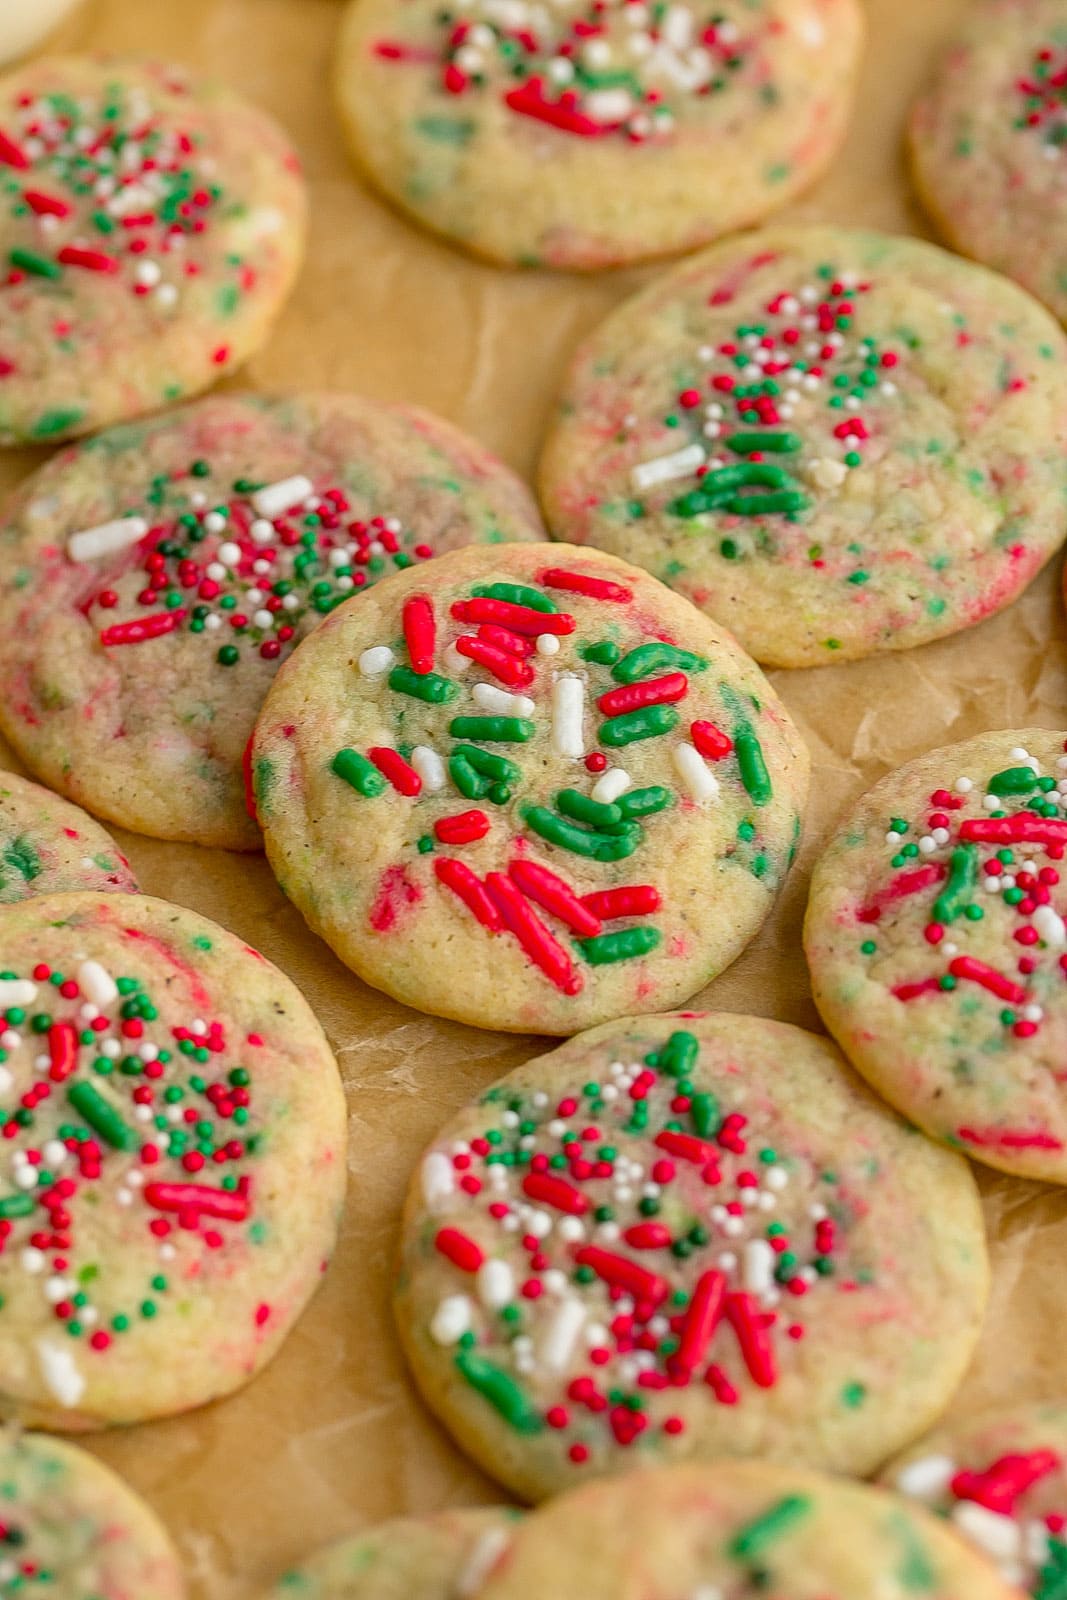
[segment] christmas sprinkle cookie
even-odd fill
[[[8,772],[0,772],[0,907],[24,899],[31,895],[83,891],[136,893],[138,888],[129,865],[107,833],[81,810],[39,786]]]
[[[543,496],[551,531],[573,542],[595,544],[642,565],[729,628],[758,660],[781,666],[806,666],[906,648],[964,628],[1005,607],[1035,576],[1067,533],[1067,344],[1052,318],[1012,284],[917,240],[829,227],[788,227],[727,242],[676,269],[615,311],[577,353],[541,466]]]
[[[186,1592],[177,1555],[155,1515],[118,1477],[85,1451],[42,1435],[0,1434],[0,1595],[6,1600],[24,1600],[29,1594],[40,1600],[183,1600]]]
[[[426,1401],[483,1467],[526,1498],[539,1499],[587,1476],[661,1461],[755,1455],[862,1475],[939,1413],[962,1376],[978,1336],[987,1288],[986,1252],[976,1189],[966,1164],[915,1135],[866,1091],[828,1041],[786,1025],[733,1015],[680,1013],[605,1025],[506,1076],[446,1127],[419,1164],[407,1205],[396,1304],[399,1333]]]
[[[1062,235],[1067,222],[1067,20],[1060,0],[975,0],[966,13],[965,28],[948,51],[933,80],[913,107],[908,130],[911,170],[922,201],[952,247],[1012,277],[1046,303],[1062,319],[1067,318],[1067,282],[1063,270]]]
[[[283,1575],[269,1594],[269,1600],[472,1600],[505,1554],[520,1514],[512,1509],[486,1508],[442,1512],[430,1517],[396,1519],[332,1545]]]
[[[242,767],[254,720],[280,662],[329,610],[385,576],[464,543],[537,537],[537,515],[526,489],[481,447],[429,414],[333,394],[277,398],[245,395],[212,398],[144,422],[121,426],[58,456],[24,485],[0,525],[0,675],[6,690],[0,721],[13,746],[42,779],[105,817],[156,836],[246,850],[262,841],[247,805]]]
[[[269,117],[217,85],[190,81],[181,68],[125,59],[58,57],[35,61],[0,79],[0,444],[65,438],[143,413],[206,388],[258,350],[293,283],[303,250],[305,196],[297,158],[282,130]]]
[[[613,1017],[686,999],[736,957],[767,916],[795,851],[808,781],[808,754],[775,692],[732,640],[646,574],[602,554],[542,544],[462,551],[439,559],[430,575],[411,569],[326,620],[280,673],[257,725],[252,761],[256,801],[271,863],[284,889],[314,928],[364,980],[421,1010],[486,1027],[561,1034]]]
[[[903,1495],[912,1496],[948,1520],[998,1565],[1006,1580],[1026,1589],[1037,1600],[1063,1600],[1067,1590],[1067,1406],[1061,1402],[1039,1402],[990,1412],[945,1426],[885,1469],[884,1481]]]
[[[444,10],[433,0],[354,0],[342,32],[336,80],[340,111],[353,154],[375,185],[417,220],[473,252],[499,264],[592,270],[690,249],[771,213],[809,185],[828,164],[843,137],[864,27],[858,0],[578,0],[470,0]]]
[[[652,1595],[681,1600],[883,1600],[1022,1600],[985,1559],[930,1514],[882,1490],[788,1467],[759,1463],[722,1462],[707,1466],[684,1466],[634,1472],[621,1480],[589,1484],[541,1508],[516,1531],[509,1558],[479,1594],[478,1600],[525,1600],[542,1595],[557,1600],[644,1600]]]
[[[883,779],[856,806],[815,868],[804,934],[816,1002],[831,1032],[871,1085],[926,1131],[1001,1170],[1067,1184],[1067,1105],[1061,1080],[1067,1040],[1067,937],[1064,854],[1067,847],[1067,745],[1061,733],[1030,729],[987,734],[928,754]]]
[[[0,1416],[64,1431],[166,1416],[223,1396],[246,1382],[276,1352],[319,1281],[334,1241],[345,1184],[345,1105],[337,1070],[321,1030],[299,993],[280,972],[230,934],[191,912],[140,896],[74,894],[38,897],[2,913],[0,931]]]

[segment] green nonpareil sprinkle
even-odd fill
[[[756,807],[766,806],[772,798],[773,788],[759,739],[748,725],[740,725],[734,729],[734,744],[743,786]]]
[[[807,1496],[789,1495],[780,1500],[768,1511],[741,1529],[729,1543],[728,1552],[735,1560],[749,1560],[759,1554],[810,1512],[812,1502]]]
[[[463,740],[477,740],[487,742],[527,742],[536,733],[536,725],[528,719],[504,716],[466,716],[453,719],[449,730],[452,737]]]
[[[123,1119],[91,1082],[82,1081],[72,1085],[68,1091],[68,1099],[75,1109],[96,1133],[114,1148],[125,1150],[137,1149],[138,1135]]]
[[[369,798],[377,796],[384,792],[387,786],[386,780],[366,757],[349,747],[337,752],[330,763],[331,771],[363,796]]]
[[[599,742],[613,748],[619,748],[644,739],[660,736],[671,731],[678,724],[679,714],[675,707],[668,705],[654,705],[611,718],[602,723],[598,734]]]
[[[576,945],[585,959],[592,965],[597,966],[642,956],[657,948],[663,937],[658,929],[645,926],[633,928],[576,941]]]
[[[944,888],[934,902],[933,912],[935,920],[944,923],[950,923],[963,912],[970,902],[978,874],[978,852],[973,844],[963,844],[954,849],[950,859],[949,874]]]
[[[408,666],[396,666],[391,671],[388,679],[389,687],[395,692],[404,694],[427,703],[438,704],[448,703],[455,698],[459,691],[458,684],[435,673],[417,674]]]
[[[456,1368],[467,1383],[473,1388],[517,1431],[528,1434],[539,1433],[543,1427],[542,1419],[522,1388],[505,1370],[469,1349],[458,1351],[454,1359]]]
[[[705,658],[665,642],[657,641],[637,646],[617,661],[612,670],[612,679],[623,684],[631,684],[654,674],[669,670],[677,670],[692,673],[703,672],[709,664]]]

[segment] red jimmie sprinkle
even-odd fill
[[[440,842],[455,845],[473,842],[485,836],[490,831],[490,821],[487,815],[479,809],[472,809],[462,813],[439,819],[434,826],[435,836]]]
[[[774,1353],[768,1330],[764,1325],[757,1301],[753,1295],[739,1292],[726,1295],[725,1303],[726,1315],[737,1336],[743,1359],[752,1378],[759,1387],[770,1388],[776,1383],[777,1374]]]
[[[600,696],[597,703],[600,710],[605,716],[611,717],[653,705],[677,702],[685,696],[688,690],[688,678],[684,673],[674,672],[662,677],[612,689]]]
[[[552,983],[565,994],[574,995],[582,989],[582,979],[566,952],[536,914],[516,884],[499,872],[490,872],[486,877],[485,886],[506,927],[515,937],[527,955]]]
[[[462,1271],[473,1273],[477,1271],[485,1260],[484,1253],[477,1243],[458,1229],[447,1227],[439,1230],[434,1241],[436,1250]]]
[[[419,775],[399,753],[390,747],[374,747],[367,750],[368,757],[387,779],[394,789],[404,796],[414,797],[422,791],[422,781]]]
[[[998,1514],[1009,1517],[1014,1514],[1018,1500],[1037,1482],[1060,1468],[1063,1459],[1052,1450],[1037,1450],[1027,1454],[1007,1454],[995,1461],[983,1472],[960,1471],[952,1478],[950,1486],[954,1497],[975,1502]]]
[[[540,581],[546,587],[579,594],[590,598],[619,603],[627,603],[633,600],[633,592],[630,588],[612,581],[564,569],[552,568],[540,574]]]
[[[49,195],[37,190],[27,189],[23,193],[23,199],[35,214],[65,217],[70,214],[71,206],[61,198]]]
[[[651,914],[660,909],[662,902],[660,892],[653,885],[634,885],[593,892],[582,897],[583,906],[602,921],[610,921],[625,917]]]
[[[76,1067],[79,1043],[79,1037],[75,1025],[69,1021],[59,1021],[52,1025],[48,1033],[48,1045],[50,1062],[49,1077],[56,1082],[60,1082],[69,1077]]]
[[[57,259],[60,263],[102,273],[113,273],[119,270],[119,260],[103,251],[75,245],[66,245],[57,253]]]
[[[664,1128],[655,1138],[655,1145],[678,1158],[697,1164],[705,1165],[718,1159],[718,1150],[715,1144],[685,1133]]]
[[[178,628],[186,613],[184,608],[112,625],[101,631],[100,642],[106,647],[136,644],[168,634]]]
[[[913,870],[902,872],[881,889],[864,907],[860,908],[856,914],[859,922],[870,923],[878,921],[884,908],[900,900],[938,883],[947,875],[947,867],[942,863],[931,862]]]
[[[1017,1005],[1024,1003],[1027,997],[1024,989],[1009,978],[983,962],[971,956],[960,956],[950,961],[949,973],[958,979],[973,981],[998,998]]]
[[[152,1183],[145,1186],[143,1193],[147,1204],[160,1211],[202,1214],[232,1221],[241,1221],[247,1218],[249,1208],[247,1196],[243,1192],[217,1189],[195,1184]]]
[[[453,617],[465,623],[495,623],[521,635],[536,636],[547,633],[567,636],[575,631],[575,618],[566,613],[550,613],[485,596],[473,596],[465,600],[454,602],[451,608]]]
[[[458,897],[481,925],[492,932],[502,931],[503,922],[497,909],[477,875],[463,862],[455,858],[439,857],[434,864],[435,876]]]
[[[529,662],[483,639],[469,635],[462,635],[454,642],[457,652],[481,665],[501,682],[511,688],[521,688],[531,684],[535,672]]]
[[[512,879],[526,895],[562,921],[577,935],[584,937],[600,934],[602,926],[600,918],[578,897],[564,880],[540,864],[519,858],[510,865],[509,874]]]
[[[726,1299],[726,1278],[722,1272],[711,1270],[702,1274],[695,1286],[680,1333],[678,1347],[673,1358],[675,1365],[684,1372],[692,1372],[701,1364],[709,1348],[716,1329],[723,1315]]]
[[[733,749],[733,742],[731,738],[715,726],[712,722],[705,720],[697,720],[690,724],[690,737],[694,746],[705,759],[718,760],[729,754]]]
[[[651,1222],[643,1222],[629,1226],[622,1237],[630,1247],[636,1249],[657,1249],[666,1248],[672,1242],[670,1230],[662,1224]]]
[[[405,601],[402,613],[402,622],[410,664],[414,672],[419,675],[427,675],[433,670],[435,652],[436,626],[432,601],[427,596],[413,596]]]
[[[654,1305],[660,1304],[669,1294],[669,1285],[663,1277],[649,1271],[627,1257],[614,1254],[596,1246],[584,1246],[574,1253],[577,1264],[590,1267],[597,1276],[610,1285],[621,1288],[638,1300]]]
[[[1002,844],[1023,842],[1047,845],[1067,845],[1067,821],[1039,817],[1030,812],[1021,812],[1005,818],[974,818],[964,820],[960,825],[959,836],[962,840]]]
[[[28,170],[31,164],[29,158],[19,144],[0,128],[0,163],[21,170]]]
[[[523,1191],[530,1199],[574,1216],[584,1215],[588,1211],[590,1203],[588,1197],[577,1188],[565,1180],[546,1173],[531,1172],[524,1177],[522,1185]]]

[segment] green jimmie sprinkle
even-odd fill
[[[653,705],[608,719],[601,724],[598,734],[599,742],[613,748],[619,748],[644,739],[661,736],[671,731],[679,722],[679,714],[675,707],[668,705]]]
[[[658,929],[646,926],[626,929],[618,932],[604,934],[576,941],[577,947],[588,962],[595,966],[604,965],[649,954],[660,944],[662,936]]]
[[[520,1385],[502,1368],[469,1350],[462,1350],[455,1356],[455,1365],[464,1380],[490,1404],[512,1428],[521,1433],[531,1434],[541,1432],[543,1425],[542,1418]]]
[[[954,849],[950,859],[948,878],[944,888],[935,901],[933,909],[935,921],[949,923],[962,913],[970,902],[978,874],[978,853],[974,844],[964,844]]]
[[[654,641],[636,647],[616,662],[612,669],[612,676],[618,683],[631,684],[652,675],[672,670],[696,673],[704,671],[708,665],[706,658],[663,641]]]
[[[558,608],[550,598],[540,590],[519,584],[504,582],[497,582],[486,585],[477,585],[471,591],[474,596],[495,599],[510,604],[522,606],[549,614],[557,614]]]
[[[590,831],[544,807],[532,805],[525,808],[523,814],[526,824],[544,840],[581,856],[603,862],[622,860],[632,855],[644,838],[640,825],[619,826],[613,833]]]
[[[369,798],[382,794],[387,786],[386,780],[368,759],[358,752],[348,747],[337,752],[330,763],[332,772],[347,783],[361,795]]]

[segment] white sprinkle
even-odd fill
[[[566,1242],[573,1243],[579,1241],[585,1236],[585,1227],[579,1218],[564,1216],[557,1225],[557,1232],[560,1238]]]
[[[272,519],[295,507],[312,494],[314,486],[308,478],[302,475],[295,475],[263,486],[252,494],[251,503],[258,516],[267,519]]]
[[[623,768],[609,768],[598,779],[591,792],[593,799],[602,804],[612,804],[633,785],[630,776]]]
[[[173,284],[165,283],[160,285],[154,292],[153,298],[163,307],[168,309],[174,306],[178,297],[178,290]]]
[[[921,1457],[904,1467],[896,1477],[895,1486],[903,1494],[925,1500],[935,1501],[948,1486],[957,1471],[956,1463],[947,1455],[930,1455]]]
[[[144,260],[139,262],[135,270],[135,280],[138,284],[146,287],[153,288],[159,284],[162,274],[159,264],[151,260]]]
[[[606,124],[622,122],[629,114],[633,106],[632,96],[623,88],[595,90],[587,95],[585,102],[585,109],[589,115],[599,122]]]
[[[463,1600],[478,1593],[510,1543],[511,1535],[508,1527],[498,1527],[485,1532],[477,1542],[461,1572],[455,1581],[455,1593]]]
[[[964,776],[957,779],[954,785],[956,792],[963,794],[969,794],[974,788],[973,780]]]
[[[37,985],[30,980],[14,979],[0,979],[0,1009],[11,1007],[22,1007],[32,1004],[38,993]]]
[[[704,463],[706,452],[700,444],[691,444],[668,454],[639,464],[632,469],[630,476],[632,485],[635,489],[644,490],[654,485],[690,475]]]
[[[98,1007],[105,1007],[111,1004],[117,999],[119,992],[117,985],[108,971],[99,963],[93,960],[85,960],[77,969],[76,975],[79,986],[89,1002]]]
[[[148,532],[148,522],[143,518],[134,516],[118,518],[75,533],[68,540],[67,553],[70,560],[77,563],[94,561],[104,556],[123,550],[138,542]]]
[[[578,758],[584,754],[583,728],[585,687],[582,679],[572,674],[564,674],[557,678],[553,686],[553,746],[556,753],[563,757]]]
[[[21,1252],[20,1261],[24,1270],[34,1276],[44,1270],[47,1259],[43,1252],[34,1247],[28,1247]]]
[[[485,1308],[496,1310],[503,1308],[512,1300],[514,1293],[514,1276],[510,1265],[502,1259],[488,1259],[478,1269],[475,1280],[479,1298]]]
[[[414,746],[411,755],[411,764],[421,779],[424,789],[428,792],[439,792],[446,784],[446,772],[443,760],[433,748],[424,745]]]
[[[561,647],[559,638],[555,634],[545,633],[537,636],[536,641],[536,652],[543,657],[550,657],[556,655]]]
[[[445,1298],[438,1305],[430,1323],[430,1334],[435,1343],[444,1346],[455,1344],[469,1330],[471,1321],[471,1302],[466,1295],[453,1295]]]
[[[692,800],[699,804],[717,797],[720,787],[717,779],[710,770],[703,758],[692,744],[683,741],[672,748],[671,755],[673,764],[683,785]]]
[[[541,1364],[550,1371],[557,1372],[562,1371],[568,1366],[577,1343],[585,1327],[587,1314],[583,1303],[575,1297],[569,1297],[561,1301],[540,1336],[538,1347],[538,1358]]]
[[[41,1370],[46,1384],[60,1404],[67,1408],[75,1406],[85,1390],[85,1380],[78,1368],[72,1350],[68,1347],[58,1345],[47,1339],[41,1338],[36,1341],[36,1349]]]
[[[477,704],[490,713],[526,719],[533,718],[536,709],[535,702],[528,697],[520,694],[513,694],[490,683],[480,682],[473,686],[472,695]]]
[[[1067,925],[1050,905],[1042,904],[1036,907],[1032,917],[1033,924],[1040,938],[1049,946],[1058,948],[1067,944]]]
[[[842,462],[827,457],[813,458],[807,465],[808,478],[818,487],[827,490],[839,487],[848,476],[848,467]]]
[[[369,648],[361,653],[358,664],[361,675],[370,678],[380,677],[388,673],[395,663],[396,656],[390,647],[383,645]]]
[[[779,1165],[775,1165],[768,1168],[764,1176],[764,1184],[769,1189],[780,1192],[788,1186],[789,1176],[785,1168]]]
[[[421,1180],[423,1197],[426,1204],[433,1209],[454,1192],[455,1184],[453,1165],[449,1158],[441,1151],[432,1151],[424,1158],[421,1168]]]
[[[237,567],[242,557],[241,549],[235,542],[227,541],[220,545],[217,554],[218,558],[228,569]]]
[[[1012,1517],[992,1512],[975,1502],[959,1501],[953,1509],[950,1517],[957,1527],[989,1554],[998,1559],[1011,1558],[1018,1555],[1021,1544],[1021,1530]]]
[[[746,1243],[742,1253],[742,1279],[746,1290],[760,1297],[773,1288],[776,1256],[773,1249],[767,1240],[755,1239]]]
[[[206,532],[210,534],[218,534],[223,532],[227,525],[227,517],[216,511],[211,511],[204,517],[203,526]],[[230,549],[234,548],[231,544]],[[238,550],[238,558],[240,553]]]

